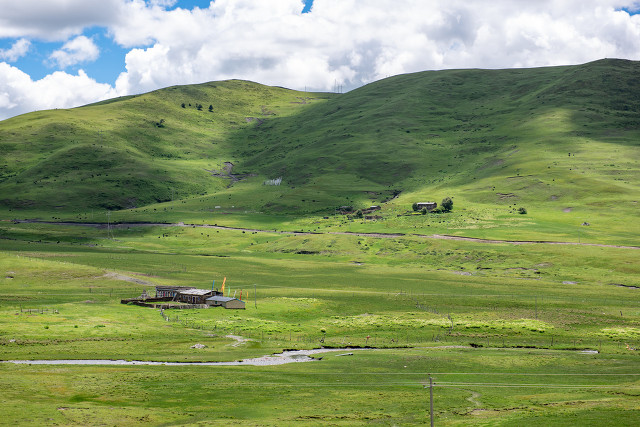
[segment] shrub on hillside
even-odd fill
[[[521,208],[518,208],[518,213],[521,214],[527,214],[527,209],[523,207],[519,207]]]
[[[442,200],[441,205],[441,207],[444,213],[445,212],[450,212],[453,208],[453,202],[451,198],[450,197],[446,197]]]

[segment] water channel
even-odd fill
[[[269,366],[293,363],[308,362],[321,360],[310,356],[318,354],[330,352],[348,352],[343,355],[352,355],[354,349],[342,348],[340,349],[327,349],[297,350],[285,351],[281,353],[237,361],[225,362],[177,362],[143,361],[113,360],[105,359],[79,359],[35,360],[10,360],[0,362],[5,363],[35,365],[151,365],[174,366],[237,366],[241,365],[260,366]]]

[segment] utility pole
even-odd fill
[[[110,224],[110,218],[111,212],[109,211],[107,211],[106,216],[107,214],[107,218],[108,234],[108,238],[109,238],[113,239],[113,235],[111,231]]]
[[[429,379],[430,399],[430,427],[434,427],[434,412],[433,393],[433,380],[431,376],[432,375],[429,375]]]

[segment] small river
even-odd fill
[[[353,349],[346,349],[327,349],[299,350],[285,351],[282,353],[237,361],[227,362],[175,362],[141,361],[113,360],[105,359],[80,359],[76,360],[72,359],[42,360],[12,360],[0,362],[5,363],[35,365],[150,365],[173,366],[237,366],[241,365],[260,366],[267,366],[280,365],[294,363],[318,361],[320,359],[311,357],[312,356],[318,354],[330,352],[348,352],[344,355],[352,355]]]

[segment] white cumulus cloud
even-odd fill
[[[15,62],[20,58],[26,55],[29,50],[31,46],[31,42],[28,40],[23,38],[18,40],[8,49],[0,49],[0,60],[5,60],[11,62]]]
[[[109,26],[116,22],[123,17],[129,0],[0,0],[0,38],[16,38],[20,37],[37,38],[47,40],[65,40],[71,36],[80,34],[84,28],[92,26]]]
[[[68,108],[115,97],[117,93],[110,85],[98,83],[81,70],[75,75],[70,74],[60,71],[55,72],[39,80],[33,81],[31,77],[19,69],[0,61],[0,120],[30,111],[57,108]]]
[[[99,48],[91,39],[85,36],[78,36],[63,45],[61,49],[55,51],[48,57],[51,61],[56,63],[60,68],[64,68],[83,62],[93,61],[99,57]]]
[[[91,40],[81,35],[83,29],[101,25],[116,44],[129,49],[122,71],[111,89],[119,95],[138,93],[170,85],[236,78],[299,89],[330,90],[338,84],[347,90],[390,75],[434,69],[531,67],[582,63],[606,57],[640,60],[640,15],[631,15],[624,10],[638,10],[638,0],[473,0],[315,0],[310,13],[302,14],[302,0],[229,0],[203,1],[200,7],[187,10],[174,0],[23,0],[19,2],[0,0],[0,37],[36,37],[71,41],[50,58],[62,67],[94,59],[98,50]]]
[[[481,0],[472,2],[460,0],[435,1],[409,0],[315,0],[310,14],[301,14],[302,4],[299,0],[217,0],[204,9],[168,11],[136,2],[128,5],[137,25],[120,22],[111,29],[115,41],[124,45],[151,45],[133,50],[126,57],[126,71],[117,79],[118,92],[145,91],[172,84],[231,78],[241,78],[296,88],[331,89],[337,82],[351,88],[391,75],[430,69],[457,68],[508,68],[582,63],[605,57],[640,59],[640,18],[619,10],[624,6],[632,7],[634,1],[582,0],[521,2],[504,0]]]
[[[578,0],[525,2],[504,0],[445,0],[434,1],[410,0],[315,0],[310,14],[301,14],[302,4],[300,0],[216,0],[206,8],[165,10],[136,2],[128,5],[137,25],[121,22],[111,28],[114,40],[126,46],[150,45],[132,50],[126,57],[126,71],[119,76],[116,86],[119,92],[145,91],[168,85],[229,78],[240,78],[295,88],[331,89],[337,82],[351,88],[391,75],[430,69],[459,68],[509,68],[582,63],[605,57],[640,59],[640,16],[631,16],[619,8],[634,6],[634,1],[612,0]]]

